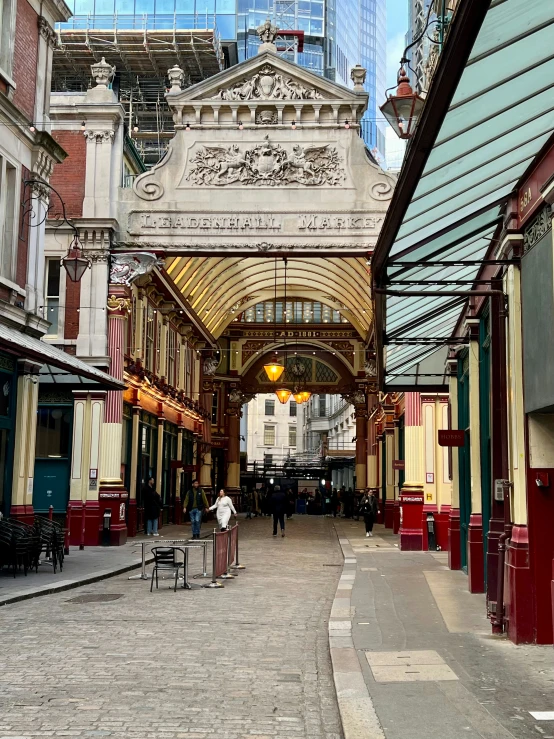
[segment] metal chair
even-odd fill
[[[150,591],[153,591],[154,576],[156,581],[156,587],[158,590],[158,571],[174,571],[175,575],[174,592],[176,592],[180,568],[184,567],[186,554],[184,550],[178,547],[156,547],[151,550],[154,557],[154,564],[152,572],[151,585]],[[180,551],[183,555],[183,561],[178,561],[175,554]]]

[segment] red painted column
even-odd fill
[[[355,405],[356,441],[355,462],[356,484],[355,493],[358,498],[365,493],[367,486],[367,421],[368,417],[367,404]]]
[[[99,535],[101,535],[105,510],[111,511],[110,540],[111,545],[123,545],[127,539],[126,507],[128,496],[121,478],[122,433],[123,411],[123,391],[108,391],[106,397],[104,421],[102,428],[102,445],[99,496]],[[110,296],[108,300],[108,352],[110,359],[110,374],[117,379],[123,381],[125,344],[126,340],[126,321],[130,305],[125,288],[110,286]]]
[[[534,622],[535,624],[534,591],[530,569],[529,546],[529,539],[527,526],[514,524],[506,552],[506,570],[507,592],[505,607],[508,637],[515,643],[532,643],[535,639]]]
[[[421,403],[419,393],[405,393],[405,482],[400,495],[401,521],[399,533],[401,550],[421,550],[423,542],[422,513],[424,500],[423,487],[423,440],[421,420]]]

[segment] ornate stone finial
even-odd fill
[[[363,86],[365,82],[366,78],[367,70],[358,64],[351,69],[351,79],[354,84],[353,90],[358,93],[359,92],[364,93],[365,91]]]
[[[274,41],[277,35],[279,29],[271,23],[270,19],[268,18],[265,23],[259,26],[256,31],[261,41],[261,43],[258,49],[258,53],[263,53],[267,51],[277,53],[277,49]]]
[[[173,67],[168,70],[168,75],[171,86],[168,94],[177,94],[182,90],[182,86],[184,82],[185,76],[183,71],[176,63]]]
[[[115,74],[116,67],[111,65],[106,62],[104,57],[102,57],[100,62],[91,65],[91,69],[92,75],[95,79],[97,86],[107,87],[112,80]]]

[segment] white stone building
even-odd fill
[[[258,394],[246,407],[246,447],[248,463],[270,464],[279,463],[289,457],[297,454],[297,443],[300,433],[297,428],[298,424],[297,405],[292,398],[285,404],[281,404],[274,394]]]

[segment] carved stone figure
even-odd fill
[[[374,377],[377,373],[377,368],[375,359],[368,359],[364,364],[364,370],[366,377]]]
[[[240,389],[232,389],[229,394],[229,402],[234,403],[241,403],[243,399],[243,395]]]
[[[322,94],[314,88],[308,88],[292,79],[279,74],[271,65],[265,65],[262,69],[251,77],[245,79],[229,88],[220,90],[217,96],[220,100],[231,101],[262,100],[295,100],[308,99],[312,100],[323,99]]]
[[[203,365],[203,369],[204,375],[211,376],[215,375],[216,370],[219,364],[220,360],[216,358],[211,357],[205,359]]]
[[[276,111],[266,110],[262,110],[256,117],[256,123],[259,125],[276,125],[278,122],[278,116]]]
[[[264,23],[257,28],[257,33],[260,39],[264,43],[273,43],[278,32],[278,28],[272,24],[269,17]]]
[[[153,254],[145,252],[138,252],[136,253],[112,254],[111,258],[110,279],[110,284],[121,284],[129,286],[136,279],[141,275],[149,273],[156,266],[163,267],[164,261],[159,259]]]
[[[187,179],[196,185],[221,186],[232,184],[282,186],[292,183],[314,186],[329,185],[336,186],[342,182],[345,175],[336,149],[327,145],[303,147],[295,144],[291,153],[277,144],[272,144],[267,136],[263,143],[242,153],[236,143],[228,147],[201,147],[191,159],[191,166]]]

